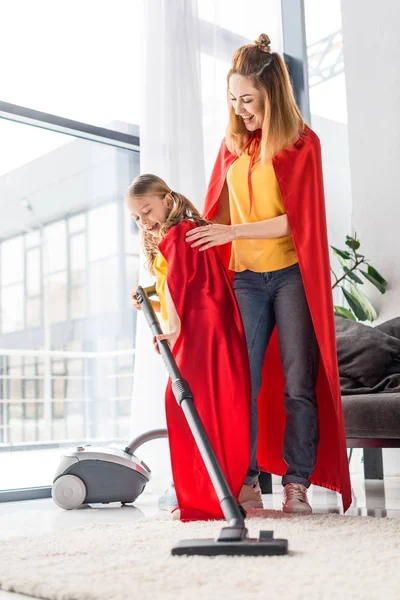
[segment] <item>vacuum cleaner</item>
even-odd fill
[[[89,445],[78,446],[75,450],[63,456],[54,477],[52,489],[52,497],[55,503],[61,508],[69,510],[78,508],[86,504],[99,503],[105,504],[119,502],[123,505],[134,502],[143,491],[151,476],[150,468],[135,455],[136,450],[145,443],[152,440],[167,437],[167,429],[157,429],[145,433],[136,438],[123,450],[105,447],[96,447]]]
[[[175,398],[182,409],[201,455],[220,503],[221,509],[227,522],[227,526],[223,527],[215,539],[195,539],[182,541],[172,548],[171,553],[176,556],[187,555],[203,555],[207,556],[226,555],[284,555],[288,553],[288,543],[286,539],[274,539],[273,531],[260,531],[258,538],[249,538],[247,529],[245,525],[245,513],[242,507],[238,505],[229,487],[200,418],[194,403],[194,399],[188,384],[181,375],[167,341],[158,341],[158,346],[172,383],[172,388]],[[139,285],[136,296],[154,337],[163,333],[148,296],[156,294],[155,286],[143,288]]]

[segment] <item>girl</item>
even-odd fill
[[[310,483],[341,492],[344,512],[352,501],[337,362],[320,146],[317,135],[305,125],[296,103],[285,63],[277,53],[271,51],[269,38],[263,33],[254,43],[239,48],[234,55],[228,77],[229,120],[226,134],[212,174],[205,205],[205,216],[217,223],[187,232],[187,241],[191,248],[205,249],[220,246],[234,276],[234,288],[246,332],[252,381],[251,459],[241,499],[243,506],[262,507],[261,492],[258,484],[259,466],[264,471],[282,475],[283,511],[308,513],[312,511],[306,494]]]
[[[127,207],[142,232],[144,249],[149,270],[157,277],[157,290],[162,321],[167,331],[157,339],[168,341],[180,371],[191,387],[197,408],[218,460],[236,499],[241,491],[249,462],[250,416],[250,378],[245,337],[239,312],[228,276],[215,250],[199,253],[184,242],[187,233],[207,224],[187,198],[171,190],[163,180],[153,175],[140,175],[133,181],[126,194]],[[181,408],[177,404],[169,382],[166,392],[166,414],[173,476],[181,519],[185,520],[223,518],[218,500]]]

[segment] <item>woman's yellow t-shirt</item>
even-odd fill
[[[262,221],[286,214],[285,209],[271,160],[263,165],[260,160],[256,161],[251,172],[253,199],[251,211],[250,206],[248,179],[248,172],[250,161],[250,157],[246,150],[228,169],[227,180],[229,196],[231,221],[232,225]],[[288,267],[294,264],[298,261],[293,242],[292,235],[271,239],[246,239],[233,241],[230,265],[230,269],[236,272],[247,270],[258,272],[269,272]]]
[[[156,287],[157,295],[159,299],[160,303],[161,310],[160,314],[164,331],[168,331],[168,315],[165,292],[165,286],[167,278],[168,268],[168,263],[160,252],[158,252],[154,261],[153,266],[157,278]]]

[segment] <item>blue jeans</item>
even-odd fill
[[[276,324],[278,333],[279,349],[285,381],[284,396],[284,404],[286,415],[286,427],[284,437],[283,456],[288,467],[281,484],[299,483],[309,487],[309,477],[314,470],[319,434],[315,389],[319,364],[319,350],[306,298],[298,263],[289,267],[270,272],[261,273],[249,271],[235,273],[233,286],[244,326],[249,356],[252,388],[251,447],[251,461],[245,483],[253,484],[257,481],[259,470],[256,459],[258,431],[257,399],[261,386],[262,370],[266,349]]]

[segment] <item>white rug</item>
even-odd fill
[[[130,524],[91,524],[53,534],[2,541],[0,549],[0,588],[42,598],[57,600],[216,600],[300,599],[315,600],[351,599],[370,600],[380,598],[388,600],[400,599],[400,520],[332,515],[315,515],[308,517],[296,517],[273,511],[255,511],[247,523],[251,535],[255,537],[260,529],[273,529],[275,537],[288,538],[290,555],[282,557],[170,557],[170,548],[173,543],[186,538],[214,537],[223,523],[211,522],[185,524],[160,518],[148,519]]]

